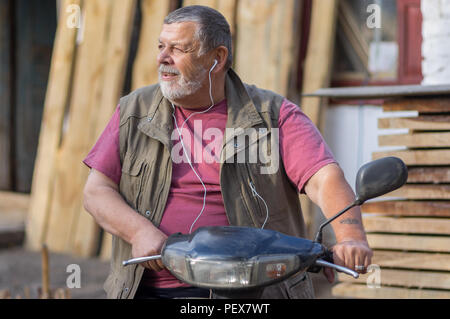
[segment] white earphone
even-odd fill
[[[218,62],[215,58],[214,63],[214,64],[211,68],[209,72],[213,72],[212,71],[216,66],[218,63]]]

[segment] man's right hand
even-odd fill
[[[168,236],[167,236],[152,224],[144,226],[137,231],[131,240],[132,250],[132,258],[151,256],[160,254],[163,246]],[[149,269],[159,272],[165,268],[163,264],[161,259],[157,259],[141,263],[141,265]]]

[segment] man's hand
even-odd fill
[[[131,240],[132,250],[132,256],[133,258],[149,256],[156,255],[160,254],[163,246],[167,238],[167,236],[155,227],[149,226],[151,227],[143,227],[133,236]],[[161,259],[157,259],[141,263],[141,265],[145,267],[159,272],[165,268],[163,264]]]
[[[371,264],[371,260],[373,253],[366,241],[347,240],[343,240],[332,247],[331,249],[333,253],[333,262],[338,265],[346,267],[356,271],[359,273],[363,274],[367,272],[367,267]],[[334,283],[334,274],[333,269],[329,268],[324,268],[324,274],[327,279],[330,283]],[[364,269],[357,269],[356,265],[357,266],[364,266]]]

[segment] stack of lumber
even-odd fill
[[[374,153],[372,158],[376,159],[387,156],[395,156],[401,158],[408,167],[409,174],[407,184],[399,189],[384,196],[382,201],[371,201],[362,206],[363,222],[367,232],[369,243],[374,252],[372,263],[380,267],[380,273],[372,272],[362,276],[357,280],[351,279],[347,276],[339,275],[339,280],[344,281],[333,288],[333,295],[344,297],[365,298],[450,298],[450,132],[450,96],[439,97],[394,99],[386,101],[383,106],[385,112],[402,111],[417,111],[417,117],[393,117],[381,118],[377,121],[380,129],[408,129],[408,134],[379,135],[379,146],[404,146],[401,150]],[[380,288],[373,288],[373,281],[379,274]]]
[[[110,255],[111,236],[106,233],[102,235],[99,227],[82,206],[82,191],[89,171],[81,162],[95,143],[114,111],[123,92],[125,76],[128,72],[127,66],[130,61],[131,90],[157,82],[157,44],[164,17],[179,5],[179,1],[171,0],[91,0],[87,1],[65,0],[61,6],[61,13],[56,36],[37,156],[35,166],[26,235],[27,248],[38,250],[45,243],[50,251],[63,252],[90,257],[98,252],[106,258]],[[184,0],[183,5],[207,5],[222,12],[230,24],[234,37],[235,69],[246,81],[283,94],[287,92],[295,51],[291,44],[300,11],[295,0],[261,1],[245,0],[238,1],[222,0]],[[136,56],[131,60],[128,53],[132,37],[131,32],[136,22],[135,15],[140,17]],[[68,9],[70,5],[80,6],[82,15],[81,28],[67,27],[74,21],[76,11]],[[139,16],[135,14],[137,3],[141,3]],[[264,65],[268,69],[254,68],[258,65]]]

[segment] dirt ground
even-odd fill
[[[67,288],[66,282],[73,271],[67,272],[67,267],[72,264],[79,265],[81,270],[80,277],[80,288],[74,288],[70,289],[70,294],[72,299],[101,299],[107,297],[102,287],[109,270],[109,262],[103,261],[97,258],[86,259],[63,254],[49,253],[50,282],[50,289]],[[0,250],[0,291],[7,289],[14,299],[18,294],[24,299],[24,288],[28,286],[30,293],[30,298],[38,298],[38,288],[42,286],[41,263],[41,253],[28,251],[20,247],[4,248]],[[325,279],[322,274],[312,274],[317,298],[333,298],[330,291],[331,287]]]

